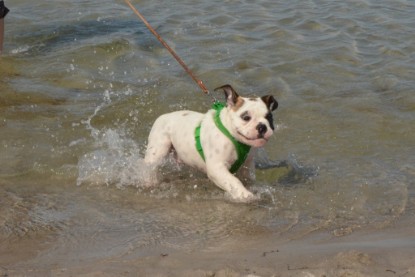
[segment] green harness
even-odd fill
[[[237,159],[234,163],[230,169],[230,173],[236,173],[243,164],[247,157],[250,150],[251,146],[242,143],[236,140],[225,127],[222,123],[220,119],[220,114],[221,110],[225,107],[225,104],[220,102],[215,102],[212,107],[216,112],[213,118],[215,123],[217,127],[225,136],[229,138],[234,145],[237,153]],[[205,160],[205,158],[203,150],[200,139],[200,134],[201,124],[195,130],[196,148],[203,160]]]

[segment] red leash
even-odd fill
[[[196,77],[183,61],[175,52],[162,38],[149,23],[144,17],[129,1],[130,0],[124,0],[127,4],[139,18],[143,21],[146,26],[153,34],[162,44],[173,56],[184,69],[199,86],[205,94],[209,94],[208,90],[201,80]]]

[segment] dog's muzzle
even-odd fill
[[[256,129],[258,132],[258,138],[264,138],[264,136],[267,131],[267,126],[265,124],[261,123],[259,123],[256,128]]]

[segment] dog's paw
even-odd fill
[[[228,195],[231,201],[233,202],[244,203],[248,203],[260,200],[260,197],[247,190],[235,195],[234,193],[233,195],[229,194]]]
[[[159,184],[159,181],[157,175],[155,171],[148,170],[148,171],[143,172],[141,176],[141,182],[140,182],[142,187],[147,188],[153,187]]]

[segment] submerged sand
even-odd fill
[[[411,226],[409,219],[401,219],[390,226],[380,229],[367,228],[339,237],[328,232],[318,231],[299,238],[292,238],[288,239],[284,236],[263,235],[259,236],[231,238],[217,245],[213,245],[197,251],[186,251],[165,247],[150,247],[143,256],[142,248],[140,252],[132,251],[121,256],[112,256],[103,258],[105,253],[97,253],[101,258],[76,261],[68,252],[67,260],[50,257],[48,261],[39,258],[56,246],[52,245],[48,248],[38,248],[35,239],[31,240],[26,238],[24,242],[16,242],[7,249],[1,248],[0,257],[0,270],[1,276],[216,276],[362,276],[415,276],[415,226]],[[26,253],[38,253],[30,257]]]

